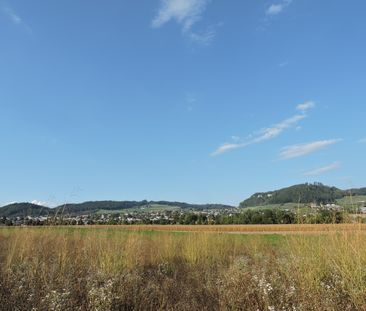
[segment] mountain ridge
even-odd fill
[[[183,210],[193,210],[198,211],[202,210],[223,209],[233,209],[238,207],[222,204],[196,204],[172,201],[149,201],[145,200],[139,201],[124,201],[103,200],[99,201],[89,201],[78,203],[68,203],[52,208],[27,202],[13,203],[0,207],[0,217],[22,217],[31,216],[35,217],[46,216],[69,215],[73,216],[85,214],[94,214],[103,211],[114,211],[118,212],[139,209],[148,211],[150,207],[159,206],[163,208],[174,208]],[[239,204],[239,208],[262,206],[273,204],[300,203],[310,204],[311,203],[321,204],[334,203],[339,199],[351,195],[366,195],[366,187],[362,188],[355,188],[347,190],[342,190],[338,188],[324,185],[320,183],[305,183],[287,187],[272,191],[262,192],[257,192]]]
[[[92,214],[101,210],[116,211],[135,209],[138,208],[148,208],[154,205],[157,205],[165,207],[175,207],[184,210],[194,210],[217,209],[236,208],[233,206],[222,204],[196,204],[172,201],[149,201],[145,200],[139,201],[122,201],[104,200],[102,201],[88,201],[80,203],[68,203],[60,205],[54,208],[34,204],[26,202],[17,203],[13,203],[0,207],[0,217],[17,217],[36,216],[69,215]]]
[[[345,190],[342,190],[333,186],[327,186],[320,183],[304,183],[302,184],[298,184],[272,191],[264,192],[257,192],[250,197],[239,204],[239,207],[243,208],[261,206],[273,204],[300,203],[305,203],[309,204],[311,203],[322,204],[335,203],[337,199],[340,199],[346,196],[353,195],[366,195],[366,188],[357,188]]]

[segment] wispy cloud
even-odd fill
[[[340,168],[341,167],[341,163],[339,162],[333,162],[332,164],[319,168],[309,171],[303,174],[306,176],[318,176],[328,172],[336,170]]]
[[[267,16],[275,16],[283,12],[292,2],[292,0],[284,0],[281,2],[272,4],[267,8],[266,13]]]
[[[297,108],[298,111],[305,112],[310,109],[315,107],[315,103],[313,101],[309,101],[298,105]]]
[[[37,205],[42,205],[43,202],[42,202],[38,200],[32,200],[31,203]]]
[[[290,159],[307,155],[335,144],[343,140],[339,139],[332,139],[330,140],[325,140],[317,141],[309,143],[293,145],[293,146],[284,147],[281,152],[280,154],[280,158],[284,160],[286,159]]]
[[[22,27],[29,33],[33,32],[31,30],[31,29],[20,16],[20,15],[15,12],[11,7],[7,6],[3,6],[2,9],[3,12],[14,25]]]
[[[50,196],[50,198],[46,200],[48,201],[36,200],[32,200],[31,203],[37,205],[41,206],[50,207],[52,208],[57,206],[60,205],[57,201],[53,200],[56,199],[52,196]]]
[[[9,18],[14,24],[19,25],[23,23],[23,21],[21,17],[17,14],[9,7],[3,7],[3,11]]]
[[[280,63],[277,65],[277,66],[281,68],[286,67],[291,63],[288,61],[284,61]]]
[[[50,203],[43,201],[37,200],[33,200],[32,202],[31,200],[31,203],[36,205],[43,206],[47,206],[48,208],[49,204]]]
[[[364,139],[360,139],[358,142],[362,144],[366,143],[366,138],[362,138]]]
[[[299,122],[307,117],[306,111],[315,105],[309,106],[305,109],[299,109],[300,104],[297,108],[301,113],[296,114],[291,117],[284,120],[270,127],[262,129],[254,134],[250,135],[250,138],[242,142],[238,142],[236,138],[236,142],[225,143],[218,147],[215,151],[211,153],[211,156],[215,156],[226,152],[232,150],[246,147],[250,145],[258,143],[272,139],[280,135],[285,130],[294,126]]]
[[[214,156],[215,156],[226,152],[232,150],[245,147],[246,146],[250,144],[248,143],[225,143],[220,146],[213,152],[209,155]]]
[[[200,19],[203,12],[207,6],[208,0],[161,0],[161,6],[159,11],[157,15],[152,22],[152,27],[160,27],[166,23],[173,19],[178,23],[182,25],[184,31],[190,30],[193,25]]]
[[[172,20],[182,26],[182,33],[192,41],[204,45],[209,45],[213,40],[216,34],[215,26],[211,25],[207,30],[198,32],[192,30],[193,26],[200,20],[210,0],[160,0],[160,8],[152,23],[152,27],[157,28],[161,27]]]
[[[200,32],[189,32],[187,35],[192,42],[207,46],[211,44],[214,39],[216,35],[216,31],[213,26],[210,26],[206,31]]]

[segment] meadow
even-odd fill
[[[34,227],[0,228],[0,310],[254,310],[366,310],[366,242],[365,225],[339,225],[202,226],[112,226],[78,227]]]

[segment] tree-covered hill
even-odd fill
[[[53,210],[47,207],[25,202],[26,203],[14,203],[1,207],[0,208],[0,217],[23,217],[30,216],[34,217],[45,216],[52,214]]]
[[[81,203],[71,204],[67,204],[57,207],[58,213],[69,214],[73,215],[82,214],[90,214],[98,212],[99,210],[116,211],[132,209],[140,208],[144,208],[148,209],[149,207],[154,205],[167,206],[172,206],[180,208],[186,210],[196,210],[213,209],[217,209],[234,208],[233,206],[218,204],[192,204],[181,202],[159,201],[148,201],[145,200],[141,201],[92,201]]]
[[[311,184],[309,183],[292,186],[274,191],[256,193],[246,200],[240,203],[241,208],[259,206],[273,204],[298,203],[314,203],[319,204],[334,203],[338,199],[342,198],[351,192],[348,190],[342,190],[335,187],[331,187],[318,183]],[[353,189],[352,194],[357,195],[363,193],[366,189],[362,188],[363,189]]]
[[[354,196],[361,196],[366,195],[366,187],[362,188],[356,189],[351,189],[347,191],[349,196],[350,193],[351,194]]]
[[[0,207],[0,217],[22,217],[31,216],[36,217],[36,216],[59,215],[70,215],[93,214],[99,211],[117,211],[142,208],[148,210],[150,206],[154,206],[158,205],[164,207],[172,207],[179,208],[183,210],[196,210],[219,209],[229,209],[234,208],[233,206],[218,204],[192,204],[181,202],[159,201],[148,201],[145,200],[141,201],[92,201],[80,203],[64,204],[55,208],[51,208],[30,203],[15,203]]]

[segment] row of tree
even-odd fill
[[[263,210],[246,210],[240,213],[222,214],[209,214],[189,212],[185,213],[173,212],[169,213],[166,217],[154,218],[145,217],[137,218],[121,218],[118,214],[112,215],[106,219],[102,219],[94,217],[88,218],[87,223],[81,220],[69,219],[48,219],[44,221],[28,219],[26,219],[20,224],[29,225],[71,225],[96,224],[108,224],[112,225],[123,224],[159,224],[163,225],[170,224],[195,225],[209,225],[232,224],[292,224],[303,223],[316,224],[339,223],[344,223],[349,222],[348,214],[343,212],[332,210],[321,210],[314,213],[309,213],[300,215],[292,211],[287,211],[275,209],[267,209]],[[10,219],[3,217],[0,220],[0,225],[10,225],[19,224]]]

